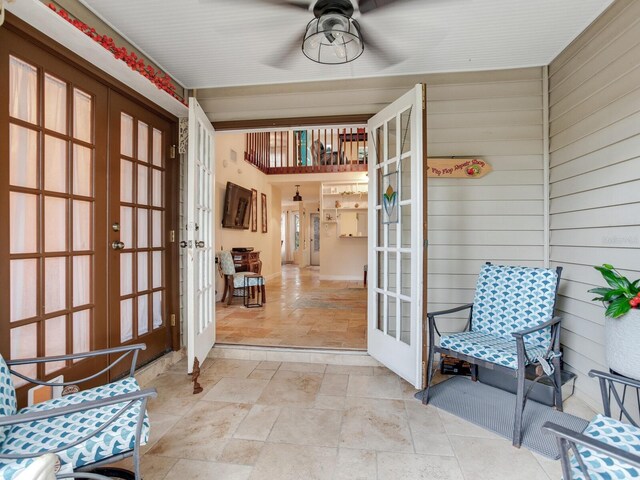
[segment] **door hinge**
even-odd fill
[[[175,242],[175,232],[174,230],[170,230],[169,235],[169,242],[171,243]]]
[[[175,314],[171,314],[170,317],[170,326],[175,327],[176,325],[176,316]]]
[[[171,145],[170,150],[170,157],[171,159],[175,159],[176,157],[176,147],[175,145]]]

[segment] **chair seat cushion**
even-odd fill
[[[515,338],[509,338],[494,334],[473,331],[457,333],[441,337],[440,347],[472,357],[513,369],[517,369],[517,350]],[[539,356],[543,356],[546,352],[546,348],[530,344],[525,342],[526,351],[530,359],[534,360]]]
[[[0,454],[44,453],[74,442],[91,433],[106,423],[127,404],[122,403],[77,413],[13,426],[7,432],[6,438],[0,447]],[[63,464],[71,464],[74,469],[87,465],[133,450],[135,443],[135,435],[140,405],[137,401],[125,411],[120,417],[99,433],[78,445],[68,448],[57,453]],[[18,414],[39,411],[44,411],[62,407],[139,391],[139,386],[134,378],[126,378],[121,380],[21,409]],[[33,459],[0,461],[0,479],[10,479],[31,463]],[[141,437],[141,446],[147,442],[149,431],[149,421],[146,412]]]
[[[636,455],[640,455],[640,429],[632,425],[598,414],[588,425],[583,434],[606,444]],[[640,471],[636,468],[584,446],[578,445],[578,449],[592,480],[640,479]],[[585,476],[580,471],[577,460],[574,456],[571,460],[573,479],[585,480]]]
[[[248,275],[255,275],[251,272],[239,272],[234,275],[234,288],[244,288],[245,284],[245,277]],[[260,276],[255,278],[249,277],[248,280],[248,286],[259,286],[264,285],[264,278]]]

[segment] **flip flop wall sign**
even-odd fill
[[[427,158],[427,175],[432,178],[480,178],[492,171],[492,166],[485,161],[478,158]]]

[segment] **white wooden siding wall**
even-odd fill
[[[600,399],[597,383],[586,375],[591,368],[606,370],[604,342],[604,312],[602,307],[592,302],[593,295],[586,290],[604,283],[592,265],[612,263],[636,279],[640,274],[640,1],[618,1],[550,64],[550,103],[551,257],[552,265],[564,265],[564,281],[560,291],[559,308],[564,320],[562,336],[568,368],[578,374],[577,393],[599,409]]]
[[[491,174],[476,180],[446,179],[430,179],[428,187],[429,260],[428,297],[430,311],[448,308],[472,301],[478,272],[484,262],[533,266],[543,266],[544,203],[543,198],[543,127],[542,68],[506,72],[495,72],[492,76],[468,74],[456,83],[427,84],[428,156],[481,156],[495,168]],[[444,331],[460,330],[466,321],[463,313],[448,329],[443,323]]]

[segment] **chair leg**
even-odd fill
[[[230,305],[233,298],[234,293],[233,284],[231,281],[228,285],[228,291],[227,295],[228,295],[227,301],[227,305]]]
[[[471,367],[471,378],[473,382],[477,382],[478,378],[478,366],[474,364],[472,364]]]
[[[554,401],[556,410],[562,412],[563,410],[562,388],[562,384],[560,364],[560,357],[554,357],[552,361],[554,369]]]
[[[262,303],[266,303],[266,291],[264,283],[261,286]]]
[[[513,440],[513,446],[520,449],[522,437],[522,425],[523,413],[526,400],[524,396],[525,384],[525,369],[524,366],[518,369],[517,374],[517,383],[516,406],[514,421]]]
[[[429,335],[428,339],[429,345],[428,349],[427,372],[427,384],[422,398],[422,402],[425,406],[429,403],[429,399],[430,387],[432,382],[433,374],[433,367],[435,351],[435,341],[434,337],[433,326],[430,321],[429,330]]]
[[[221,299],[221,303],[222,301],[224,303],[226,298],[228,287],[227,289],[228,283],[226,276],[224,279],[223,294]]]

